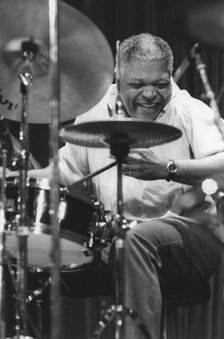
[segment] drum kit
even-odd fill
[[[21,149],[19,161],[19,178],[6,178],[7,151],[2,142],[1,147],[2,170],[1,191],[1,263],[8,263],[9,256],[16,259],[16,279],[14,283],[17,295],[17,302],[15,334],[18,338],[28,337],[27,314],[26,306],[27,296],[27,267],[46,268],[52,267],[54,304],[52,315],[53,321],[52,337],[60,339],[60,326],[55,326],[59,317],[59,307],[56,296],[58,292],[58,270],[59,262],[56,257],[59,253],[57,231],[50,235],[48,225],[57,223],[56,230],[63,215],[65,189],[59,191],[57,182],[49,182],[43,179],[30,179],[27,175],[27,165],[29,153],[29,141],[28,124],[51,124],[53,130],[52,135],[51,147],[53,162],[55,158],[55,150],[58,144],[58,126],[59,122],[70,120],[94,106],[105,93],[113,77],[113,57],[109,45],[101,32],[92,22],[79,12],[62,2],[53,1],[18,0],[15,4],[13,0],[2,0],[0,4],[1,29],[0,36],[1,62],[0,99],[1,115],[7,119],[20,122],[20,137]],[[61,245],[65,260],[61,260],[61,266],[72,266],[73,261],[78,266],[90,261],[92,257],[89,250],[84,248],[82,236],[71,237],[67,234],[62,236]],[[1,265],[0,317],[1,321],[0,332],[0,337],[5,339],[4,298],[4,288],[3,265]],[[50,190],[57,193],[53,196],[59,199],[52,202],[49,196]],[[63,114],[59,117],[59,102]],[[69,257],[72,252],[72,264]],[[59,80],[59,66],[60,68],[60,83]],[[51,247],[52,239],[55,244]],[[57,209],[59,213],[53,213]]]
[[[123,299],[123,287],[124,283],[123,264],[125,233],[129,228],[123,216],[122,175],[122,164],[125,160],[130,148],[149,147],[171,141],[180,137],[180,131],[173,127],[144,120],[120,117],[120,113],[109,120],[69,125],[58,131],[58,123],[70,120],[90,109],[102,98],[113,79],[113,57],[109,46],[103,35],[93,23],[78,11],[62,2],[27,0],[0,0],[0,44],[1,56],[0,99],[1,115],[10,120],[20,122],[21,157],[19,161],[19,177],[6,178],[7,150],[1,145],[2,170],[0,212],[1,267],[0,272],[0,339],[6,339],[4,311],[4,287],[3,266],[8,265],[13,268],[17,302],[15,334],[14,338],[30,338],[28,329],[26,304],[33,298],[34,294],[28,295],[26,280],[27,271],[51,271],[56,267],[52,279],[45,281],[38,290],[39,295],[49,284],[57,287],[52,302],[52,309],[57,303],[55,299],[58,287],[54,277],[63,270],[71,270],[93,263],[101,248],[111,242],[112,237],[116,234],[115,249],[115,303],[106,313],[115,321],[115,339],[121,338],[123,321],[125,310]],[[65,142],[88,147],[109,147],[115,161],[111,164],[81,179],[77,185],[88,182],[93,177],[113,166],[117,166],[117,214],[112,216],[106,212],[100,202],[94,202],[94,212],[87,237],[75,232],[60,231],[61,222],[65,217],[67,188],[58,184],[57,160],[54,150],[58,146],[55,134]],[[28,178],[27,173],[28,144],[28,123],[53,125],[54,132],[52,138],[53,160],[56,170],[56,182],[42,178]],[[52,315],[52,339],[60,338],[60,313]],[[53,206],[53,220],[51,196],[52,185],[58,201]],[[100,324],[94,333],[94,338],[99,338],[104,328]],[[56,250],[61,255],[59,260],[51,254]],[[63,113],[59,115],[58,102]],[[54,245],[59,239],[60,245]],[[36,338],[42,338],[39,333]],[[57,117],[55,124],[55,110]],[[56,5],[56,11],[52,4]],[[52,19],[52,11],[55,15]]]
[[[1,31],[0,36],[0,47],[3,55],[0,61],[2,65],[0,102],[2,114],[6,119],[21,122],[20,139],[22,147],[19,168],[19,177],[6,177],[6,164],[7,152],[1,147],[2,167],[1,206],[2,262],[10,267],[13,274],[17,300],[15,338],[30,338],[27,320],[27,303],[38,295],[50,284],[53,289],[56,284],[55,273],[58,277],[60,273],[93,263],[98,257],[101,250],[117,233],[116,303],[113,314],[116,319],[117,330],[116,338],[120,337],[123,312],[122,305],[122,264],[124,233],[126,226],[122,212],[122,163],[126,157],[130,147],[147,147],[177,139],[181,133],[173,127],[151,123],[147,121],[117,118],[101,122],[67,126],[58,133],[58,124],[51,109],[56,107],[57,119],[61,122],[69,120],[93,107],[105,93],[113,78],[113,55],[103,35],[85,16],[61,2],[58,5],[58,16],[59,36],[58,43],[53,44],[55,37],[50,38],[55,21],[51,24],[50,19],[53,9],[47,1],[25,0],[13,1],[3,0],[0,4]],[[31,178],[27,177],[28,123],[53,124],[53,150],[57,144],[55,134],[60,136],[63,141],[90,147],[109,147],[116,160],[108,167],[117,166],[118,172],[118,194],[117,213],[113,220],[114,228],[112,232],[112,217],[104,209],[100,202],[94,202],[94,211],[87,237],[75,232],[60,230],[61,223],[66,213],[66,199],[67,189],[59,185],[57,180],[53,182],[43,178]],[[43,281],[35,293],[27,293],[27,271],[53,271],[52,278]],[[52,338],[60,338],[60,313],[52,313]],[[54,187],[59,199],[53,207],[53,211],[57,210],[56,221],[51,219],[52,208],[50,191]],[[58,83],[58,66],[48,50],[53,45],[58,52],[60,71],[60,87]],[[5,338],[4,310],[1,306],[1,339]],[[80,180],[84,183],[107,169],[106,167]],[[57,309],[57,285],[52,300],[53,309]],[[55,250],[60,254],[60,260],[52,255]],[[61,117],[57,111],[60,96]],[[0,302],[4,304],[2,291]],[[3,291],[3,279],[1,279],[1,288]],[[60,245],[54,245],[59,239]],[[54,236],[54,229],[59,230]]]

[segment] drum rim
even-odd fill
[[[51,188],[50,182],[51,183],[50,179],[46,178],[36,177],[32,177],[28,176],[26,185],[27,187],[43,189],[44,190],[50,190]],[[19,176],[11,176],[6,178],[6,184],[10,186],[20,185],[19,184]],[[66,191],[66,186],[60,184],[60,189],[64,191]]]

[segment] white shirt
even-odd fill
[[[190,96],[188,92],[180,89],[173,81],[172,86],[172,97],[165,109],[157,118],[157,122],[163,123],[176,127],[182,131],[182,136],[177,140],[157,146],[150,147],[151,149],[159,158],[172,159],[188,159],[192,157],[197,158],[201,158],[224,150],[224,143],[221,135],[214,122],[214,114],[210,107],[198,100]],[[163,180],[146,181],[128,177],[123,175],[122,183],[123,185],[123,205],[124,215],[127,219],[132,220],[144,221],[150,219],[164,216],[168,213],[176,214],[180,214],[179,201],[180,197],[188,186],[175,182]],[[98,148],[86,147],[67,143],[64,147],[59,150],[59,168],[64,179],[64,184],[70,185],[84,176],[102,168],[115,160],[110,158],[110,152],[109,148]],[[104,204],[105,208],[115,214],[117,206],[117,168],[112,168],[93,178],[93,183],[96,197]],[[75,124],[90,121],[105,120],[110,119],[107,106],[109,104],[114,105],[117,94],[115,85],[111,85],[106,94],[99,103],[87,112],[77,117]]]

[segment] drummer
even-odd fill
[[[221,242],[207,229],[205,224],[200,223],[200,216],[196,219],[181,215],[180,198],[191,185],[199,185],[208,177],[222,173],[224,166],[224,144],[223,137],[214,122],[214,113],[206,104],[194,98],[185,90],[181,90],[172,79],[173,65],[173,54],[167,42],[160,38],[147,33],[132,36],[121,43],[118,57],[116,85],[112,85],[101,101],[88,112],[78,116],[75,123],[80,123],[94,120],[101,121],[107,119],[116,111],[116,101],[120,100],[126,117],[144,119],[173,126],[182,131],[182,136],[177,140],[148,148],[130,150],[126,162],[123,166],[123,184],[124,216],[128,221],[137,220],[137,225],[126,232],[125,249],[125,284],[124,288],[125,306],[135,311],[139,321],[135,322],[130,316],[125,318],[125,339],[144,339],[145,335],[137,324],[141,323],[145,328],[148,338],[160,339],[161,333],[162,288],[171,286],[179,286],[179,282],[202,281],[210,278],[220,261]],[[113,161],[109,149],[93,148],[67,143],[59,152],[59,164],[61,183],[68,185],[101,168]],[[116,168],[112,168],[92,179],[96,196],[112,214],[116,212],[117,194],[117,177]],[[37,176],[49,176],[51,172],[50,167],[40,170],[31,170],[29,174]],[[211,198],[206,206],[206,213],[212,212],[213,202]]]

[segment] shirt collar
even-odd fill
[[[165,114],[166,111],[168,107],[172,101],[176,96],[180,90],[179,86],[177,85],[173,79],[173,77],[171,77],[171,81],[172,91],[171,98],[170,100],[160,113],[159,112],[158,118],[162,116],[164,114]]]

